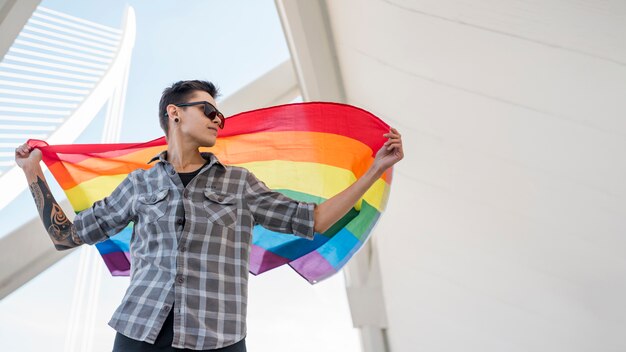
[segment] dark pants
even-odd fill
[[[192,351],[194,350],[173,348],[171,345],[173,340],[173,308],[170,312],[161,330],[156,339],[154,344],[150,344],[145,342],[134,340],[123,335],[118,332],[115,339],[113,350],[113,352],[147,352],[186,351]],[[217,349],[205,350],[203,351],[222,352],[246,352],[245,338],[244,339],[232,345]]]

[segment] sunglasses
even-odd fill
[[[173,104],[178,107],[182,107],[198,105],[203,105],[203,110],[206,117],[213,121],[217,115],[219,119],[219,123],[218,127],[223,130],[225,123],[225,118],[223,114],[214,106],[210,103],[206,101],[201,101],[197,102],[191,102],[187,103]]]

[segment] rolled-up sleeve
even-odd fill
[[[287,233],[310,239],[314,238],[314,210],[316,205],[314,203],[300,202],[268,188],[263,182],[259,180],[249,171],[246,180],[245,201],[248,207],[251,212],[255,222],[270,230],[283,233]]]
[[[134,189],[132,180],[129,174],[117,187],[110,195],[101,200],[97,201],[90,207],[77,214],[73,222],[79,237],[87,244],[94,244],[103,241],[116,234],[126,227],[134,217],[133,206]]]

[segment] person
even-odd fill
[[[64,250],[86,244],[94,244],[114,235],[133,221],[134,229],[130,245],[131,261],[130,285],[109,324],[117,331],[113,351],[177,351],[182,350],[245,351],[248,262],[253,225],[258,223],[271,230],[312,239],[315,232],[323,233],[347,213],[384,171],[404,157],[401,134],[393,128],[383,136],[388,139],[376,154],[372,165],[356,182],[338,194],[318,205],[294,200],[271,190],[246,169],[222,164],[213,153],[201,153],[199,147],[214,147],[220,129],[227,122],[217,108],[218,89],[212,82],[194,80],[177,82],[164,90],[159,106],[159,120],[167,140],[167,148],[150,162],[158,161],[151,169],[132,171],[111,194],[80,213],[71,222],[52,195],[40,167],[42,152],[23,143],[15,152],[16,163],[24,172],[41,219],[56,249]]]

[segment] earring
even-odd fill
[[[178,120],[180,119],[176,118],[173,120],[177,123],[180,121]]]

